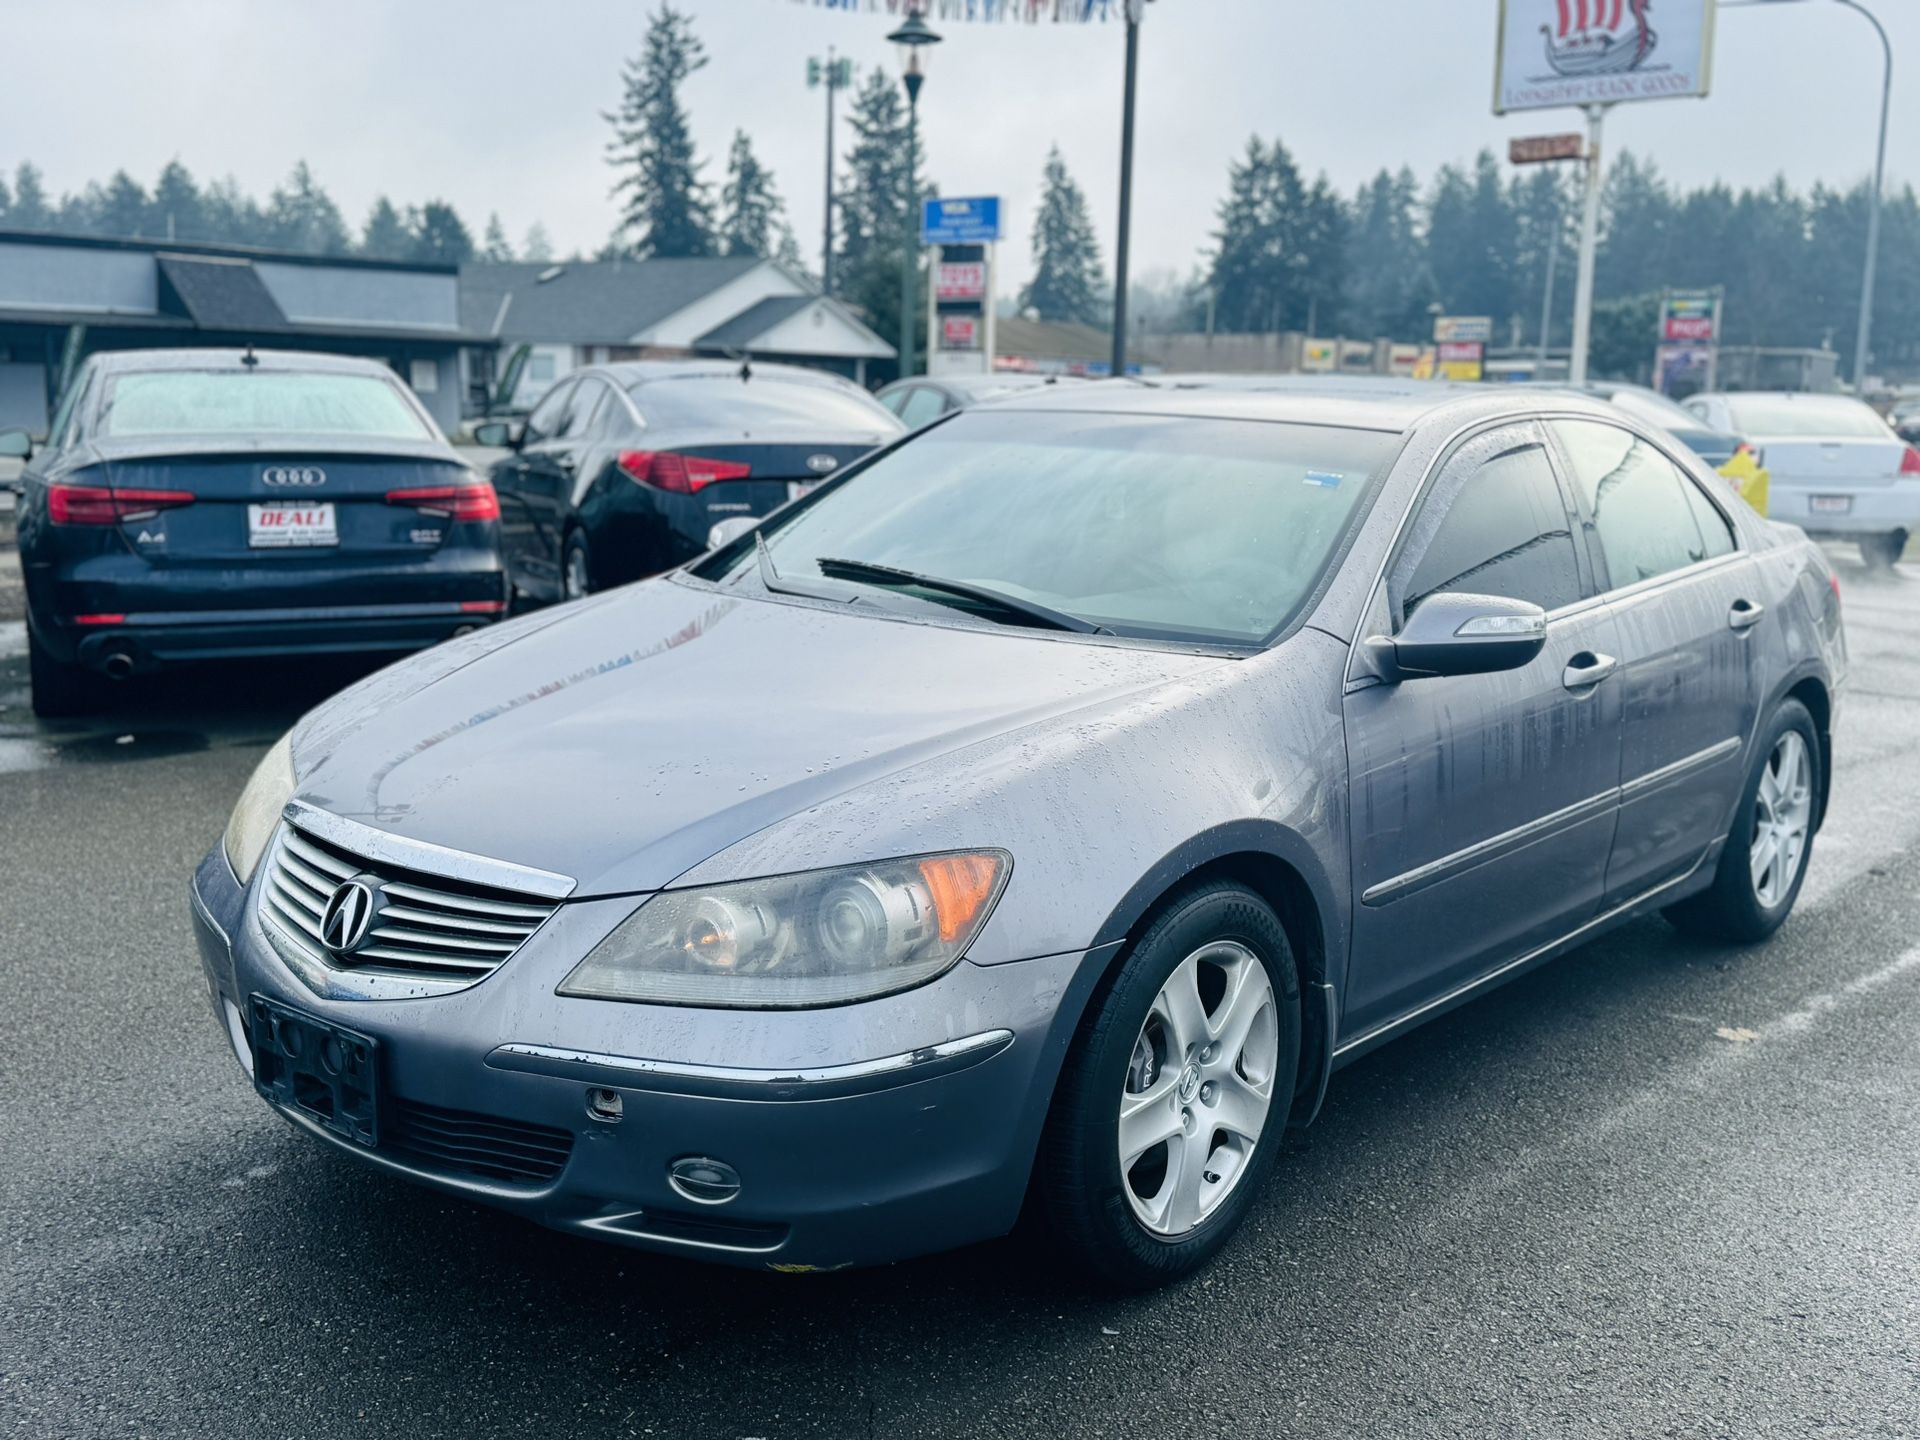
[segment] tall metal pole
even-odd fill
[[[1128,0],[1126,19],[1126,37],[1123,118],[1111,365],[1113,375],[1120,378],[1127,373],[1128,279],[1130,252],[1130,228],[1139,31],[1144,5],[1142,0]]]
[[[923,77],[916,71],[908,74],[906,83],[909,97],[906,228],[902,238],[903,250],[901,307],[899,331],[900,379],[916,373],[914,331],[920,199],[918,193],[917,101]]]
[[[1589,122],[1586,187],[1579,255],[1569,380],[1572,385],[1581,386],[1587,382],[1603,166],[1602,137],[1606,104],[1595,104],[1587,107]]]
[[[1874,302],[1886,150],[1889,121],[1893,58],[1890,40],[1884,27],[1874,14],[1855,0],[1837,0],[1841,4],[1862,14],[1873,26],[1882,44],[1884,55],[1883,85],[1876,160],[1869,212],[1868,234],[1853,372],[1855,393],[1865,394],[1869,357],[1873,306]]]
[[[1538,337],[1536,378],[1542,378],[1548,358],[1553,303],[1558,255],[1562,246],[1564,222],[1564,209],[1556,174],[1555,201],[1545,274],[1541,318]]]
[[[835,53],[830,45],[825,74],[826,102],[825,202],[823,249],[822,293],[830,297],[833,292],[834,189],[835,151],[835,94],[838,87]]]

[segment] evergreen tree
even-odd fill
[[[363,228],[359,250],[362,255],[372,258],[404,261],[412,252],[416,238],[400,213],[384,194],[374,202]]]
[[[1244,158],[1230,167],[1228,196],[1219,210],[1220,223],[1208,281],[1214,296],[1217,328],[1227,332],[1267,333],[1307,326],[1315,292],[1309,274],[1326,220],[1313,212],[1323,201],[1312,201],[1289,152],[1277,141],[1270,147],[1251,137]]]
[[[12,194],[4,176],[0,174],[0,225],[10,224],[9,213],[12,208]]]
[[[493,211],[489,216],[484,236],[480,258],[490,263],[501,263],[510,262],[515,258],[512,246],[506,235],[498,213]]]
[[[1512,282],[1514,224],[1499,166],[1490,150],[1479,153],[1471,173],[1454,166],[1442,167],[1428,207],[1427,256],[1439,300],[1451,315],[1487,315],[1499,326],[1521,310]]]
[[[1360,191],[1353,204],[1347,248],[1345,315],[1353,334],[1363,337],[1415,337],[1421,335],[1433,289],[1420,234],[1419,183],[1408,167],[1395,174],[1383,170]]]
[[[897,336],[900,322],[901,278],[906,251],[918,248],[918,213],[911,196],[931,193],[921,178],[921,154],[910,142],[907,109],[899,87],[884,70],[875,68],[854,94],[848,122],[854,138],[847,155],[847,168],[837,188],[839,247],[835,270],[837,296],[855,306],[871,328],[885,337]]]
[[[89,199],[94,211],[90,226],[97,234],[118,237],[136,237],[142,235],[148,212],[148,199],[145,190],[122,168],[115,172],[97,201]]]
[[[50,229],[55,219],[39,170],[29,162],[21,161],[15,172],[12,201],[8,211],[7,224],[12,229],[35,231]]]
[[[201,199],[207,238],[222,244],[267,245],[273,243],[257,201],[242,191],[234,178],[229,176],[208,184],[202,191]]]
[[[650,19],[643,53],[623,66],[624,93],[619,110],[606,116],[616,135],[607,148],[609,163],[622,174],[613,191],[623,205],[617,233],[634,256],[701,256],[713,253],[711,212],[687,118],[678,93],[684,81],[707,64],[706,52],[693,31],[691,19],[665,0]]]
[[[345,254],[350,248],[349,234],[337,205],[315,179],[306,161],[298,161],[285,183],[272,192],[265,214],[269,243],[275,248],[315,254]]]
[[[1577,224],[1582,197],[1575,174],[1540,164],[1509,185],[1508,206],[1514,228],[1509,303],[1520,316],[1523,343],[1537,344],[1548,275],[1553,277],[1554,289],[1550,339],[1556,347],[1569,344],[1577,258]]]
[[[419,263],[458,265],[473,258],[474,244],[470,232],[453,207],[444,201],[428,201],[420,210],[413,245],[408,258]]]
[[[1020,308],[1036,311],[1043,320],[1096,324],[1102,322],[1110,308],[1110,288],[1102,274],[1099,251],[1084,194],[1071,178],[1057,145],[1050,151],[1043,174],[1043,190],[1031,237],[1036,269],[1032,280],[1020,296]]]
[[[208,239],[199,188],[188,171],[177,158],[163,168],[156,182],[145,227],[146,233],[171,240],[191,241]]]
[[[730,256],[746,255],[777,259],[797,258],[797,248],[771,173],[758,161],[745,130],[737,130],[729,154],[727,179],[722,194],[720,222],[715,238],[718,253]]]
[[[526,232],[521,247],[521,254],[525,260],[539,262],[550,261],[553,257],[553,246],[547,231],[542,224],[535,222]]]

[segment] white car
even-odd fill
[[[1759,460],[1771,473],[1768,518],[1795,523],[1811,535],[1854,539],[1869,566],[1896,564],[1912,534],[1920,530],[1920,451],[1903,441],[1880,415],[1864,402],[1849,396],[1782,392],[1705,393],[1688,398],[1684,407],[1715,429],[1742,433],[1759,453]]]

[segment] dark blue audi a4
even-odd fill
[[[307,354],[197,350],[158,350],[94,355],[71,382],[38,454],[23,431],[0,432],[0,453],[26,457],[16,521],[26,594],[33,707],[42,717],[78,714],[99,703],[109,681],[176,661],[298,653],[399,652],[425,647],[498,618],[506,602],[495,491],[459,457],[393,371],[377,361]]]

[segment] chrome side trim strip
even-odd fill
[[[1620,796],[1623,805],[1641,798],[1653,791],[1698,769],[1702,769],[1738,751],[1743,743],[1739,736],[1727,738],[1711,746],[1627,782],[1621,787]]]
[[[769,1254],[780,1250],[790,1239],[790,1230],[784,1229],[776,1236],[767,1236],[764,1243],[727,1242],[716,1240],[704,1240],[651,1227],[648,1222],[649,1211],[642,1209],[585,1219],[577,1222],[584,1228],[612,1237],[644,1240],[657,1244],[689,1247],[693,1249],[736,1254]]]
[[[825,1099],[876,1092],[967,1069],[1004,1051],[1014,1042],[1013,1032],[1000,1028],[876,1059],[826,1067],[782,1070],[703,1065],[619,1056],[537,1044],[509,1043],[497,1047],[485,1057],[488,1067],[622,1088],[715,1098],[768,1101]]]
[[[1612,808],[1619,796],[1618,789],[1611,789],[1473,844],[1366,889],[1362,896],[1362,904],[1372,908],[1385,905],[1438,883],[1458,873],[1545,838]]]
[[[1335,1060],[1374,1047],[1396,1033],[1457,1004],[1476,993],[1546,959],[1593,930],[1655,899],[1658,895],[1681,884],[1695,875],[1706,858],[1719,850],[1718,842],[1702,854],[1687,870],[1598,915],[1563,936],[1527,952],[1398,1017],[1388,1021],[1339,1045],[1334,1052]]]
[[[575,878],[398,836],[295,799],[283,809],[283,819],[370,860],[480,886],[519,891],[557,901],[566,899],[578,885]]]

